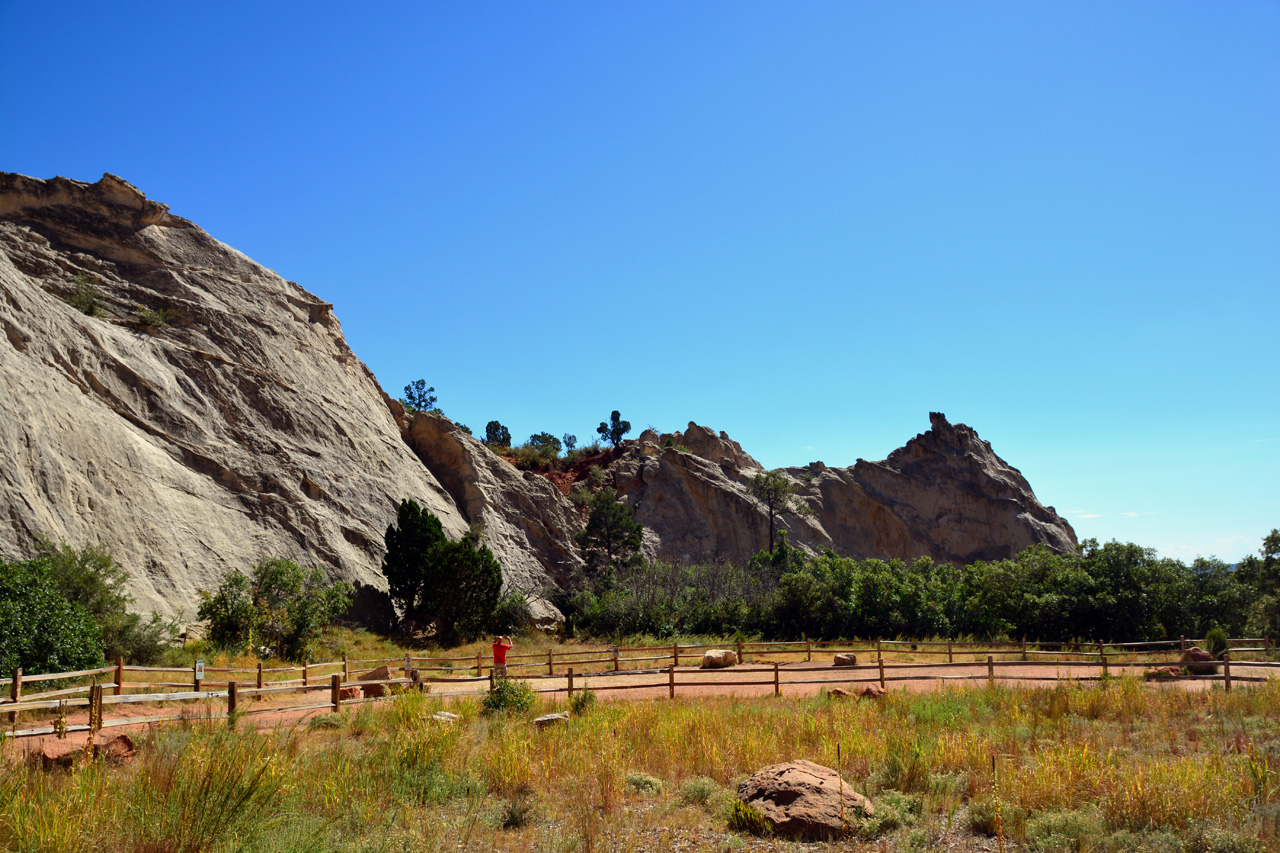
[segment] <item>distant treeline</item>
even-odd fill
[[[1273,634],[1280,623],[1280,533],[1273,531],[1264,541],[1260,557],[1248,557],[1235,568],[1216,559],[1198,559],[1188,565],[1132,543],[1084,541],[1075,554],[1058,554],[1043,546],[1031,546],[1013,558],[958,566],[922,558],[913,562],[851,559],[829,553],[813,558],[787,545],[784,536],[773,551],[759,553],[745,566],[696,564],[684,566],[635,560],[607,567],[593,578],[591,588],[566,602],[566,612],[575,628],[597,636],[742,633],[780,639],[963,636],[1061,641],[1084,639],[1118,642],[1205,635],[1211,628],[1222,628],[1232,636]]]

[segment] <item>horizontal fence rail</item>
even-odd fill
[[[631,647],[611,646],[507,655],[505,667],[510,676],[533,682],[556,681],[557,685],[534,688],[537,693],[573,695],[577,691],[665,690],[673,699],[680,688],[755,687],[780,695],[787,685],[887,683],[902,681],[1062,681],[1097,681],[1140,667],[1158,681],[1216,681],[1230,690],[1233,684],[1265,682],[1268,678],[1232,672],[1232,666],[1264,671],[1280,668],[1280,662],[1232,659],[1235,654],[1272,654],[1270,636],[1233,639],[1221,661],[1135,660],[1141,656],[1178,654],[1204,641],[1186,638],[1138,643],[1073,643],[876,640],[757,642]],[[419,689],[441,696],[474,695],[496,677],[494,657],[479,653],[463,657],[405,656],[401,658],[351,659],[277,667],[150,667],[127,665],[119,658],[115,665],[71,672],[24,675],[20,669],[0,681],[10,695],[0,698],[0,714],[7,714],[10,726],[4,737],[26,737],[195,718],[235,718],[248,715],[324,710],[339,711],[344,706],[376,701],[403,689]],[[179,703],[204,702],[194,715],[189,707],[169,714],[103,719],[104,706]],[[241,709],[239,700],[328,691],[325,703]],[[718,648],[736,652],[738,663],[730,667],[680,672],[681,662],[700,661],[703,652]],[[17,724],[21,712],[57,711],[62,722],[19,731]],[[90,724],[66,724],[67,710],[90,709]],[[1018,673],[1023,667],[1056,667],[1054,676]],[[833,666],[837,654],[862,655],[854,665]],[[929,661],[888,659],[885,654],[939,658]],[[366,678],[387,665],[390,679]],[[91,678],[93,683],[68,686],[57,684]],[[353,668],[374,667],[363,679]],[[171,673],[185,676],[184,680],[158,680]],[[1096,674],[1072,674],[1078,668],[1092,669]],[[1178,675],[1154,671],[1176,666]],[[635,683],[634,678],[651,675],[656,678]],[[814,654],[833,662],[814,662]],[[149,680],[128,680],[131,673]],[[112,676],[100,685],[99,676]],[[819,672],[825,677],[802,677]]]

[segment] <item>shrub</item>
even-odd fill
[[[1205,641],[1206,651],[1210,652],[1216,659],[1221,659],[1229,650],[1229,638],[1227,632],[1220,627],[1214,627],[1206,633]]]
[[[351,584],[341,581],[328,584],[320,569],[304,570],[293,561],[271,558],[256,565],[250,578],[237,569],[226,575],[216,592],[199,591],[201,602],[196,615],[208,625],[208,638],[216,645],[226,647],[250,646],[285,658],[298,659],[306,653],[308,644],[350,607],[353,593]]]
[[[100,311],[100,292],[93,283],[93,278],[86,274],[79,274],[75,277],[76,285],[75,290],[64,300],[70,305],[88,316],[96,316]]]
[[[1097,846],[1099,838],[1105,833],[1102,813],[1091,809],[1078,809],[1071,811],[1040,814],[1027,819],[1026,834],[1028,846],[1031,850],[1046,853],[1073,853],[1078,850],[1090,849]]]
[[[521,713],[532,707],[536,696],[530,683],[513,679],[501,678],[496,680],[482,700],[482,707],[486,713],[510,712]]]
[[[681,802],[686,805],[693,805],[705,807],[719,790],[718,784],[712,779],[700,776],[686,780],[681,787]]]
[[[175,309],[164,308],[152,309],[140,305],[136,307],[135,321],[137,325],[145,328],[162,329],[174,324],[181,318],[181,312]]]
[[[638,792],[648,794],[660,794],[663,789],[663,784],[662,780],[652,775],[641,773],[631,773],[626,776],[625,783],[627,787]]]
[[[727,823],[730,830],[758,836],[769,836],[773,834],[773,825],[763,813],[754,807],[740,800],[735,799],[731,805]]]
[[[47,566],[51,580],[66,600],[83,605],[101,628],[105,659],[112,660],[122,657],[132,664],[149,665],[158,662],[166,650],[175,644],[179,631],[177,620],[166,620],[154,611],[147,620],[129,609],[134,600],[126,591],[129,575],[114,559],[110,551],[104,547],[90,545],[77,549],[40,540],[37,560]]]
[[[58,590],[51,576],[48,565],[37,560],[20,563],[0,562],[0,672],[7,674],[19,666],[28,674],[74,671],[99,665],[103,659],[102,632],[86,608],[67,600]]]
[[[595,693],[589,689],[583,689],[570,697],[568,704],[573,715],[578,716],[586,713],[594,707],[597,701]]]

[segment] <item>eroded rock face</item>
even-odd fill
[[[322,567],[332,576],[386,588],[380,572],[384,530],[402,499],[413,497],[437,515],[454,539],[466,532],[468,522],[445,489],[404,443],[385,396],[367,367],[349,350],[332,306],[230,248],[112,175],[94,184],[0,174],[0,462],[0,555],[13,560],[29,556],[37,535],[76,544],[107,544],[130,573],[139,607],[194,618],[198,588],[213,588],[229,568],[248,569],[267,555]],[[96,289],[100,312],[90,317],[66,303],[78,287]],[[151,326],[139,322],[139,308],[153,312]]]
[[[576,509],[547,478],[528,472],[521,472],[445,418],[419,412],[406,424],[405,440],[427,467],[434,471],[468,520],[483,525],[483,541],[500,558],[506,583],[526,593],[536,621],[556,621],[561,615],[548,598],[571,585],[583,561],[572,538],[584,525]]]
[[[881,462],[860,461],[848,468],[831,468],[819,462],[784,470],[813,514],[809,519],[786,513],[779,521],[791,544],[816,555],[826,549],[851,557],[911,560],[921,556],[961,563],[1009,557],[1037,542],[1059,551],[1074,550],[1077,540],[1069,523],[1038,501],[1022,474],[1002,460],[969,426],[950,424],[942,414],[932,413],[932,427]],[[724,560],[739,563],[768,546],[768,521],[764,509],[749,496],[748,483],[763,469],[726,436],[691,423],[684,433],[659,435],[648,429],[609,469],[614,482],[646,528],[646,552],[652,557],[671,560]]]

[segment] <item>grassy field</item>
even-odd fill
[[[69,773],[23,769],[12,752],[0,757],[0,849],[28,851],[449,851],[735,850],[790,849],[785,842],[730,832],[726,820],[737,782],[766,764],[803,757],[835,768],[877,803],[876,819],[836,848],[887,850],[969,849],[1219,851],[1280,850],[1280,684],[1227,692],[1158,690],[1124,677],[1102,686],[1065,685],[1045,690],[987,688],[891,695],[878,703],[785,698],[610,702],[577,707],[569,724],[537,732],[532,717],[567,705],[543,700],[524,713],[485,715],[475,699],[446,706],[461,717],[455,724],[432,720],[442,700],[413,692],[389,702],[260,734],[243,724],[173,726],[144,737],[137,757],[123,768],[88,764]]]

